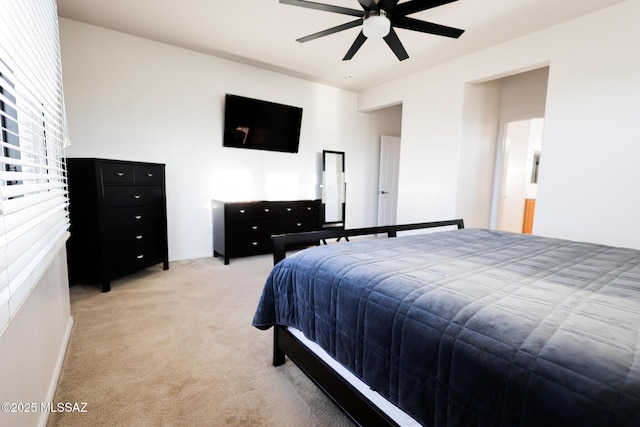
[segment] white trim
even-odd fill
[[[69,317],[66,330],[58,354],[48,389],[46,402],[54,402],[55,393],[65,357],[74,323],[73,317]],[[38,427],[46,427],[50,413],[46,411],[41,411],[40,419],[38,423]]]
[[[339,375],[346,380],[371,402],[380,409],[401,427],[420,427],[420,425],[416,420],[393,404],[370,387],[329,355],[329,354],[316,343],[306,338],[302,331],[288,326],[287,330],[293,334],[302,344],[318,356],[334,370]]]

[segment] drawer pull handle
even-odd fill
[[[310,211],[313,209],[311,207],[307,207],[307,210]]]
[[[136,215],[135,214],[134,219],[139,220],[143,219],[142,218],[142,216],[140,215]]]
[[[115,174],[119,177],[120,177],[124,176],[124,172],[116,172]]]
[[[254,247],[258,245],[258,242],[252,242],[252,246],[254,246]]]
[[[141,197],[141,195],[134,195],[133,198],[136,199],[140,199]]]
[[[252,226],[252,228],[251,226],[252,230],[257,230],[258,228],[258,226]]]
[[[138,240],[140,240],[144,237],[141,235],[137,235],[134,237]]]
[[[143,259],[144,257],[144,256],[142,253],[141,255],[137,255],[137,257],[135,258],[139,259]]]
[[[247,211],[245,209],[241,209],[240,208],[239,213],[243,214]]]
[[[149,177],[153,177],[155,175],[152,173],[147,173],[148,178]]]
[[[271,210],[269,208],[265,208],[264,211],[264,212],[268,212],[267,213]]]
[[[296,223],[297,228],[298,227],[301,227],[302,225],[302,223]]]
[[[287,212],[291,212],[292,210],[292,208],[291,207],[287,207],[286,210]]]

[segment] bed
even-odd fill
[[[288,328],[299,330],[309,340],[321,347],[331,358],[397,408],[425,426],[640,426],[640,251],[593,244],[480,229],[464,229],[461,220],[389,228],[345,231],[349,235],[387,233],[393,239],[373,238],[315,247],[284,257],[287,243],[319,239],[315,233],[274,238],[274,267],[265,285],[252,325],[264,330],[274,326],[274,365],[284,363],[285,354],[316,382],[357,425],[399,425],[299,340]],[[397,230],[453,225],[459,229],[397,237]]]

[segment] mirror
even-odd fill
[[[339,226],[344,227],[345,213],[346,184],[345,179],[345,156],[344,152],[323,150],[322,198],[323,214],[323,226],[326,224],[334,226]]]
[[[540,161],[540,151],[534,151],[533,156],[533,163],[531,169],[532,170],[530,182],[532,184],[537,184],[538,180],[538,173]]]

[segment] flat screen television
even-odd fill
[[[226,94],[225,99],[223,147],[230,147],[295,153],[298,152],[302,115],[302,108],[275,103],[236,95]]]

